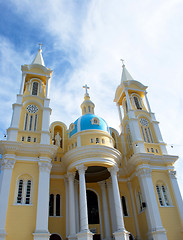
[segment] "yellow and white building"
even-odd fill
[[[94,113],[95,106],[88,93],[88,87],[84,86],[86,90],[83,103],[81,104],[82,114],[76,121],[70,124],[69,128],[61,121],[53,122],[50,126],[50,116],[51,112],[49,94],[52,71],[45,66],[42,55],[41,48],[31,64],[22,66],[22,81],[17,99],[13,106],[12,122],[7,130],[7,140],[0,142],[1,163],[0,186],[0,240],[60,240],[71,239],[86,240],[90,239],[121,240],[135,239],[140,240],[183,240],[183,204],[173,165],[178,157],[167,154],[166,145],[163,141],[159,127],[159,124],[151,110],[146,91],[147,87],[133,79],[123,64],[121,81],[116,91],[114,101],[118,105],[121,133],[109,127],[105,121]]]

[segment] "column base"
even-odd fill
[[[6,233],[4,229],[0,229],[0,240],[5,240],[6,238],[7,233]]]
[[[93,235],[95,235],[88,230],[85,231],[82,231],[76,234],[78,240],[93,240]]]
[[[151,240],[151,239],[156,240],[167,240],[166,230],[163,228],[158,228],[160,229],[155,229],[150,232],[148,232],[148,239]]]
[[[113,233],[114,237],[115,240],[129,240],[129,232],[125,230],[121,230],[117,231]]]
[[[49,238],[51,234],[48,232],[39,232],[37,230],[34,234],[33,232],[34,240],[49,240]]]
[[[77,236],[75,235],[69,235],[67,238],[70,240],[77,240]]]

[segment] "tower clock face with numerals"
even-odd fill
[[[27,108],[26,108],[29,113],[36,113],[38,111],[38,107],[36,105],[30,104],[32,105],[28,105]]]

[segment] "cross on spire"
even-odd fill
[[[43,50],[42,49],[43,44],[41,43],[37,44],[39,45],[39,50]]]
[[[122,59],[119,60],[122,62],[122,66],[124,66],[124,60]]]
[[[85,88],[85,92],[86,90],[85,94],[88,95],[88,94],[87,90],[90,89],[87,85],[86,83],[85,86],[82,87]]]

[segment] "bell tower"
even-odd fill
[[[127,70],[123,62],[122,67],[122,71],[121,82],[116,91],[114,102],[116,102],[118,107],[120,122],[120,128],[122,132],[121,138],[122,136],[123,148],[125,149],[127,158],[131,157],[135,153],[148,153],[160,155],[163,154],[167,154],[167,150],[163,141],[159,127],[159,122],[156,121],[155,115],[151,111],[150,105],[147,98],[147,91],[146,93],[147,86],[145,86],[141,83],[133,79],[131,75]]]
[[[50,136],[49,129],[51,109],[49,107],[50,100],[49,97],[49,92],[52,73],[53,71],[46,67],[42,55],[41,44],[38,52],[32,63],[28,65],[21,65],[22,75],[22,79],[19,93],[17,96],[17,100],[15,104],[13,104],[13,113],[11,122],[10,126],[7,131],[7,140],[12,141],[24,142],[29,143],[29,142],[33,143],[50,144]]]

